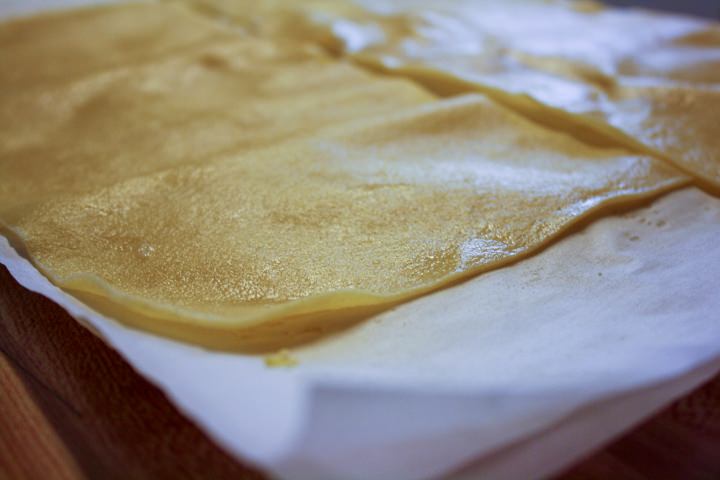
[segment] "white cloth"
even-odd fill
[[[163,389],[174,403],[227,450],[285,479],[377,478],[410,479],[432,478],[464,467],[457,478],[535,478],[555,472],[713,375],[720,367],[720,297],[717,293],[720,268],[720,201],[692,188],[673,193],[629,215],[601,219],[527,260],[395,308],[337,336],[293,352],[301,364],[292,369],[268,369],[259,357],[208,351],[133,330],[93,312],[53,286],[3,240],[0,244],[0,260],[21,284],[54,300],[92,329],[141,373]]]

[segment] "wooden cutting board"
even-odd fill
[[[177,411],[159,390],[140,377],[119,355],[82,327],[52,302],[19,286],[4,267],[0,267],[0,480],[52,479],[265,479],[262,473],[231,458]],[[678,478],[694,480],[720,478],[720,380],[720,375],[693,394],[681,400],[623,438],[615,442],[560,477],[564,480]]]

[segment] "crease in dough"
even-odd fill
[[[265,35],[308,37],[308,31],[329,50],[372,70],[407,77],[444,96],[478,91],[553,128],[564,129],[602,144],[620,146],[663,158],[694,177],[700,186],[715,193],[720,192],[720,143],[716,113],[720,107],[720,24],[711,21],[634,9],[611,9],[596,3],[575,5],[571,2],[431,0],[417,2],[360,0],[330,3],[319,0],[298,6],[282,1],[270,3],[273,15],[296,19],[292,22],[275,21]],[[239,22],[249,14],[236,3],[224,0],[195,0],[191,3],[210,5]],[[266,9],[252,14],[263,15]]]

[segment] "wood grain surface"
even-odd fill
[[[52,302],[19,286],[4,268],[0,266],[0,480],[149,479],[264,479],[262,473],[229,457],[174,408],[161,392],[138,375],[119,355],[82,327]],[[558,477],[563,480],[640,479],[720,479],[720,381],[718,377],[625,436]]]

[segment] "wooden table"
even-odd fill
[[[83,328],[53,303],[20,287],[4,268],[0,266],[0,479],[123,479],[264,479],[263,474],[234,460],[217,447],[196,427],[180,415],[159,390],[140,377],[119,355]],[[646,423],[562,475],[562,480],[627,479],[720,479],[720,381],[719,377],[665,410]]]

